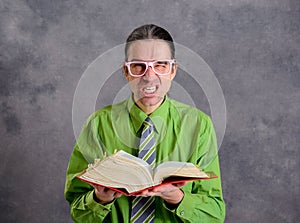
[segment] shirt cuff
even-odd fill
[[[183,198],[177,207],[178,208],[172,209],[168,208],[166,204],[164,202],[163,204],[166,209],[175,214],[181,218],[189,219],[193,214],[194,209],[196,206],[196,205],[193,198],[192,199],[191,193],[184,191],[184,196]]]
[[[184,194],[184,196],[178,207],[175,209],[176,215],[177,215],[182,218],[188,218],[193,215],[194,210],[196,206],[195,201],[191,195],[191,193],[185,191]]]
[[[94,200],[93,196],[94,192],[95,191],[90,191],[86,196],[86,203],[90,210],[91,210],[98,213],[103,216],[107,215],[111,210],[112,206],[114,203],[114,201],[111,202],[107,204],[103,205]]]

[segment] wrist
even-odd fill
[[[95,189],[93,192],[93,197],[94,201],[95,201],[100,204],[103,205],[109,204],[110,203],[114,201],[114,199],[109,201],[105,201],[100,199],[97,195]]]
[[[174,209],[178,207],[182,200],[184,196],[184,192],[180,189],[176,191],[176,195],[175,193],[172,197],[169,197],[164,199],[166,206],[170,209]]]

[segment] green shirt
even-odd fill
[[[184,197],[176,209],[169,209],[160,197],[156,197],[155,222],[165,223],[170,222],[187,222],[206,223],[223,222],[225,217],[225,204],[223,199],[215,133],[211,120],[207,115],[197,109],[170,99],[166,97],[162,105],[149,116],[154,123],[156,135],[156,142],[157,164],[169,160],[192,162],[204,170],[214,172],[220,177],[216,179],[188,182],[183,188]],[[130,222],[131,203],[130,198],[123,195],[107,205],[98,204],[93,198],[93,187],[75,178],[78,173],[87,168],[88,164],[93,162],[95,158],[101,158],[105,155],[111,155],[117,150],[123,150],[134,155],[138,154],[138,146],[143,122],[148,115],[137,107],[131,98],[117,104],[108,106],[97,111],[88,118],[77,141],[68,166],[65,190],[65,196],[70,204],[72,219],[76,222],[88,223],[105,222],[113,223]]]

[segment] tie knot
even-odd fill
[[[147,117],[144,121],[144,125],[148,126],[153,127],[153,123],[149,117]]]

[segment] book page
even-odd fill
[[[124,188],[130,193],[135,191],[140,190],[153,186],[152,171],[149,165],[144,161],[136,157],[122,151],[120,151],[112,156],[106,157],[103,161],[99,161],[92,165],[90,165],[86,172],[80,176],[83,180],[87,180],[94,183],[109,187],[118,188]]]
[[[160,182],[161,183],[164,179],[172,176],[188,178],[209,178],[209,177],[206,173],[202,171],[192,163],[181,162],[173,161],[169,161],[164,163],[163,163],[158,166],[157,167],[154,172],[154,182],[156,183]]]

